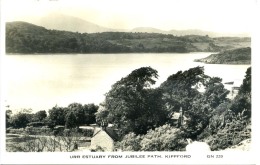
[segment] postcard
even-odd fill
[[[258,70],[259,38],[259,27],[257,23],[259,12],[259,2],[255,0],[138,0],[20,0],[1,0],[1,35],[0,57],[1,75],[0,91],[1,119],[0,164],[190,164],[230,164],[251,165],[260,163],[257,156],[259,143],[258,128],[258,79],[256,74]]]

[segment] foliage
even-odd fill
[[[163,126],[155,128],[155,130],[149,130],[146,135],[144,135],[140,144],[141,146],[141,150],[144,151],[180,151],[184,149],[187,144],[187,143],[184,138],[183,138],[179,129],[172,127],[169,125],[163,125]]]
[[[182,107],[182,109],[187,110],[191,108],[193,104],[193,100],[200,95],[199,91],[195,88],[199,88],[199,82],[203,80],[204,74],[203,67],[195,67],[183,72],[182,71],[178,71],[177,73],[170,76],[169,76],[167,80],[161,84],[160,88],[162,89],[163,93],[163,100],[165,103],[169,112],[174,112],[179,111],[180,107]]]
[[[6,128],[10,127],[11,125],[10,118],[11,120],[12,111],[10,110],[6,110]]]
[[[207,138],[211,147],[211,150],[222,150],[232,146],[236,145],[240,142],[251,137],[251,121],[242,120],[238,119],[235,119],[228,123],[221,129],[215,134]]]
[[[94,132],[94,130],[92,129],[79,129],[79,132],[83,135],[81,136],[88,137],[92,137]]]
[[[97,106],[93,104],[85,104],[83,105],[79,103],[72,103],[66,107],[60,107],[56,106],[49,110],[49,114],[48,119],[50,123],[54,123],[51,125],[66,125],[70,127],[68,128],[77,127],[83,125],[92,124],[96,122],[95,112],[96,114],[98,107],[99,106]],[[68,120],[69,118],[69,122]]]
[[[66,109],[61,107],[56,106],[54,107],[53,108],[49,110],[49,114],[48,118],[51,124],[52,122],[53,124],[54,125],[65,125],[65,121],[66,111],[67,111]]]
[[[25,128],[30,121],[30,114],[20,112],[16,114],[11,117],[10,122],[11,124],[10,125],[15,128]]]
[[[157,71],[149,67],[143,67],[135,70],[127,76],[123,78],[112,86],[112,88],[106,95],[105,101],[102,107],[97,114],[97,119],[102,120],[113,123],[118,130],[119,135],[122,136],[130,132],[133,132],[137,134],[144,134],[148,130],[155,127],[160,125],[165,122],[167,113],[162,109],[162,103],[160,99],[162,95],[161,90],[155,90],[151,89],[151,85],[155,84],[155,80],[153,80],[157,78]]]
[[[132,132],[124,136],[122,140],[120,141],[119,146],[122,151],[140,151],[141,149],[141,143],[140,145],[142,138],[142,136],[138,135],[136,135],[136,134]]]
[[[251,67],[249,67],[246,72],[246,74],[242,84],[240,87],[238,94],[234,99],[232,104],[230,108],[233,111],[237,114],[241,114],[245,116],[247,116],[247,118],[250,118],[251,116]]]
[[[31,122],[27,124],[27,126],[38,127],[45,126],[45,123],[43,122]]]
[[[65,126],[68,130],[69,129],[77,127],[77,119],[75,115],[72,111],[71,111],[67,113],[65,119],[66,117],[65,121],[66,119]]]
[[[203,93],[204,101],[205,103],[209,103],[209,106],[214,109],[220,105],[221,104],[227,102],[225,101],[230,101],[227,98],[227,94],[228,96],[229,92],[224,86],[222,83],[222,79],[218,77],[212,77],[208,79],[205,84],[205,92]]]
[[[78,126],[86,124],[92,124],[96,122],[95,113],[97,112],[98,106],[97,106],[93,104],[87,104],[83,105],[79,103],[73,103],[68,106],[69,111],[67,112],[73,112],[76,118],[76,125]]]
[[[39,122],[39,121],[43,121],[47,116],[47,114],[45,110],[41,110],[41,111],[36,112],[33,117],[33,120]]]
[[[8,128],[7,131],[7,133],[14,134],[24,134],[25,129],[23,128],[15,128],[17,129],[13,128]]]
[[[199,136],[200,139],[206,139],[209,141],[212,150],[221,150],[237,144],[243,140],[247,139],[251,137],[251,67],[247,69],[246,74],[237,96],[231,102],[227,103],[223,103],[218,106],[215,110],[210,120],[209,125]]]
[[[183,151],[187,143],[183,137],[183,136],[179,129],[171,126],[168,124],[158,127],[153,130],[152,129],[147,132],[147,134],[143,135],[137,135],[133,133],[130,133],[124,136],[124,137],[120,143],[120,148],[124,151]]]
[[[229,91],[225,89],[221,79],[216,77],[211,77],[204,74],[204,68],[199,66],[185,71],[180,71],[168,77],[168,78],[160,87],[163,92],[163,100],[167,110],[169,114],[173,114],[174,112],[178,112],[180,108],[182,108],[186,117],[188,118],[187,122],[188,123],[181,128],[184,132],[186,137],[196,139],[199,134],[208,126],[213,110],[220,104],[228,101],[227,96]]]

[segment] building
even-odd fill
[[[187,119],[184,115],[184,113],[181,107],[179,112],[174,112],[172,115],[171,120],[173,125],[177,127],[181,127],[182,125],[186,124]]]
[[[96,129],[95,127],[94,133],[91,139],[91,149],[94,150],[100,149],[104,151],[115,151],[115,142],[118,141],[118,137],[115,131],[112,127],[101,127],[103,128],[98,127]]]

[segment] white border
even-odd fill
[[[253,91],[252,98],[252,110],[253,108],[252,117],[252,146],[250,151],[246,152],[239,152],[235,151],[229,152],[218,152],[198,153],[176,152],[140,152],[136,153],[132,152],[106,153],[84,153],[80,152],[66,153],[18,153],[9,153],[5,151],[5,118],[4,120],[5,113],[1,110],[1,121],[0,125],[1,130],[0,151],[1,152],[0,159],[0,164],[260,164],[259,151],[259,135],[258,131],[259,129],[258,125],[259,120],[259,114],[258,101],[260,97],[258,87],[260,83],[258,76],[259,66],[258,62],[260,55],[260,50],[259,52],[260,44],[260,28],[259,24],[260,8],[259,1],[256,0],[256,5],[254,9],[253,23],[252,42],[252,72],[253,76],[252,87]],[[4,49],[5,45],[5,33],[4,8],[2,2],[0,3],[1,7],[1,43],[0,47],[1,55],[0,59],[1,75],[2,75],[4,71],[3,69],[4,61],[3,56],[5,53]],[[124,157],[127,155],[137,155],[135,156],[145,155],[146,158],[136,158],[132,159],[128,158],[109,158],[109,155],[121,155]],[[164,159],[165,155],[191,155],[191,158],[165,158]],[[86,155],[104,155],[106,158],[82,158]],[[163,158],[148,158],[147,159],[148,155],[161,155]],[[1,93],[0,97],[1,99],[4,84],[1,80]],[[216,158],[207,158],[207,155],[212,155]],[[217,158],[216,159],[217,155],[223,155],[223,158]],[[1,109],[4,109],[3,101],[1,103]],[[76,155],[79,155],[80,158],[71,158]]]

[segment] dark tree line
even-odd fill
[[[97,106],[93,104],[85,104],[83,105],[79,103],[73,103],[66,107],[60,107],[56,106],[49,110],[47,116],[47,112],[44,110],[39,111],[35,113],[31,113],[30,111],[21,111],[13,115],[11,110],[7,110],[6,113],[6,127],[20,128],[24,128],[27,126],[45,126],[54,127],[58,125],[63,126],[70,129],[71,128],[75,128],[80,126],[81,125],[86,125],[96,123],[95,114],[97,112],[98,106]]]

